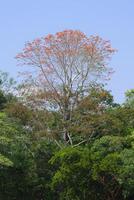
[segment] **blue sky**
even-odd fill
[[[67,29],[77,29],[82,31],[88,35],[97,34],[106,39],[111,40],[112,46],[118,50],[118,51],[111,61],[111,65],[114,69],[116,71],[108,85],[108,89],[112,90],[112,94],[114,95],[116,101],[123,102],[124,98],[124,92],[128,89],[134,88],[134,0],[19,0],[1,0],[0,3],[0,69],[9,72],[11,76],[17,76],[17,71],[21,71],[21,68],[16,66],[16,61],[14,58],[17,53],[23,48],[25,42],[41,36],[43,36],[49,33],[53,33]]]

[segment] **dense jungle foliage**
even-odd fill
[[[0,199],[3,200],[134,200],[134,91],[133,89],[126,92],[126,100],[122,105],[115,102],[110,92],[105,89],[105,81],[111,75],[112,71],[108,66],[108,62],[115,51],[111,46],[110,42],[103,39],[97,36],[88,37],[80,31],[66,30],[53,35],[49,35],[44,38],[34,40],[33,42],[28,42],[23,50],[16,57],[20,65],[32,66],[32,71],[23,72],[23,77],[18,84],[4,72],[0,72]]]
[[[134,95],[133,90],[126,92],[126,102],[121,105],[114,103],[112,95],[102,87],[92,87],[89,92],[88,96],[82,100],[74,111],[68,127],[73,139],[73,145],[63,139],[61,132],[63,126],[63,122],[59,112],[52,110],[34,109],[23,104],[21,100],[3,88],[3,81],[2,83],[3,72],[1,74],[0,109],[1,107],[0,118],[0,199],[5,200],[64,200],[116,200],[132,200],[134,196],[134,107]],[[7,75],[7,82],[9,82]]]

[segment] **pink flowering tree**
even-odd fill
[[[26,43],[25,48],[16,57],[20,65],[31,66],[31,72],[30,70],[26,73],[27,77],[23,85],[24,86],[23,91],[26,95],[29,100],[34,106],[36,105],[48,108],[56,109],[61,113],[64,122],[71,121],[71,115],[80,100],[85,97],[88,93],[89,87],[92,82],[95,82],[109,79],[112,72],[111,68],[108,65],[112,55],[116,50],[111,47],[110,41],[104,40],[98,36],[92,36],[88,37],[83,33],[79,31],[75,30],[66,30],[61,32],[34,40],[35,41]],[[65,139],[70,141],[71,145],[72,143],[71,136],[67,130],[66,125],[64,128],[64,135]]]

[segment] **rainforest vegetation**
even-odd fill
[[[19,72],[21,70],[19,82],[13,79],[5,72],[0,71],[0,199],[3,200],[134,200],[134,89],[125,92],[125,101],[121,104],[115,102],[111,92],[106,89],[106,84],[114,71],[109,66],[110,60],[116,50],[112,48],[110,42],[103,39],[98,36],[92,36],[88,37],[83,33],[79,31],[68,30],[37,39],[31,42],[27,42],[24,48],[16,57]]]

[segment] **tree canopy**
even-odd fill
[[[16,56],[19,64],[32,67],[26,72],[23,71],[21,80],[18,84],[4,72],[0,72],[0,199],[5,200],[111,200],[134,200],[134,93],[133,89],[126,92],[126,99],[124,103],[120,104],[116,103],[110,91],[106,90],[104,83],[111,77],[112,70],[109,66],[109,62],[115,50],[111,46],[110,42],[97,36],[86,36],[83,32],[72,30],[66,30],[52,35],[48,35],[27,43],[21,53]]]

